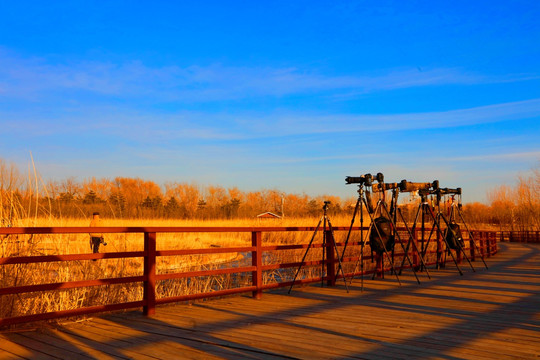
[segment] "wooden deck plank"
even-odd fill
[[[140,329],[151,328],[153,333],[158,334],[163,337],[179,338],[183,340],[187,337],[190,337],[206,344],[215,345],[233,349],[240,348],[245,348],[247,355],[254,353],[260,353],[266,356],[274,356],[281,358],[284,356],[295,356],[305,354],[305,351],[299,351],[287,344],[277,343],[272,346],[268,347],[268,342],[263,341],[266,334],[252,334],[246,335],[242,333],[242,330],[238,331],[230,331],[225,334],[221,334],[210,328],[201,327],[197,327],[195,332],[191,331],[186,334],[181,327],[175,321],[169,322],[163,322],[156,318],[139,321],[134,325],[129,317],[127,318],[117,318],[118,322],[129,324]],[[174,329],[171,329],[171,324],[174,324]],[[170,315],[166,319],[171,320]]]
[[[92,323],[94,330],[86,330],[104,332],[112,336],[119,333],[127,337],[128,341],[136,345],[141,349],[141,345],[148,346],[159,346],[159,349],[153,351],[152,355],[161,358],[167,358],[176,356],[179,352],[188,355],[189,358],[201,358],[205,359],[210,358],[221,358],[229,356],[236,351],[223,348],[218,344],[215,344],[215,348],[212,350],[213,356],[203,350],[208,350],[210,345],[210,341],[205,342],[194,339],[193,333],[185,330],[178,327],[173,335],[169,329],[163,329],[160,334],[155,328],[151,330],[148,323],[140,321],[140,327],[143,331],[137,330],[129,320],[122,324],[122,320],[118,319],[114,321],[105,321],[101,319],[97,319]],[[177,341],[172,341],[181,338],[181,343]],[[243,358],[250,358],[248,355]]]
[[[15,340],[19,337],[11,332],[6,334],[2,334],[0,337],[0,347],[2,352],[0,354],[2,358],[9,359],[37,359],[42,360],[59,359],[51,355],[36,351],[30,347],[27,347],[24,343],[22,344]],[[11,341],[12,335],[15,341]],[[69,354],[66,351],[65,354]]]
[[[274,359],[279,358],[330,359],[356,358],[369,359],[540,359],[540,244],[502,243],[499,254],[486,260],[490,268],[486,270],[481,262],[475,262],[476,273],[465,263],[461,264],[464,275],[460,277],[452,263],[444,269],[430,271],[432,279],[428,279],[425,273],[417,273],[422,283],[418,286],[411,270],[402,273],[400,287],[393,275],[386,273],[384,279],[364,278],[364,291],[360,291],[360,279],[355,279],[348,294],[340,280],[334,288],[317,285],[295,287],[290,295],[283,289],[265,293],[259,301],[247,296],[230,297],[197,303],[158,307],[155,317],[147,318],[136,311],[103,315],[83,323],[59,326],[56,330],[24,333],[10,336],[1,333],[0,358],[57,358],[75,354],[81,358],[103,358],[166,359],[176,357],[199,359],[218,358]],[[23,348],[24,338],[32,338],[28,343]]]
[[[360,325],[360,323],[352,325],[346,322],[346,317],[338,318],[334,317],[328,317],[322,314],[323,316],[307,314],[296,320],[294,324],[300,324],[306,326],[316,326],[321,324],[325,324],[329,327],[321,330],[328,332],[332,329],[340,329],[343,335],[370,336],[371,340],[386,341],[401,341],[413,335],[418,335],[426,332],[426,328],[419,331],[411,331],[411,327],[404,324],[404,326],[399,326],[399,333],[396,333],[396,323],[393,321],[386,321],[386,324],[381,324],[378,318],[364,318],[365,322],[369,324],[363,328],[356,325]],[[424,347],[427,343],[433,346],[439,345],[439,340],[427,338],[422,341],[424,342],[417,344]],[[498,354],[496,353],[489,355],[489,349],[484,351],[488,358],[492,358]],[[522,350],[521,347],[514,347],[514,355],[517,355]],[[479,357],[482,352],[478,352],[474,348],[468,352],[476,353]],[[445,340],[449,345],[453,342],[445,335]],[[428,331],[432,331],[436,327],[435,323]],[[377,332],[378,338],[372,335]],[[272,326],[277,327],[274,323]],[[477,335],[476,331],[473,335]],[[490,342],[489,338],[486,342]]]
[[[53,344],[46,341],[40,341],[40,336],[25,336],[25,334],[11,334],[10,340],[20,345],[30,349],[36,353],[46,354],[51,356],[57,359],[61,359],[65,358],[67,353],[70,359],[90,359],[93,357],[78,352],[69,350],[64,347],[57,347]]]

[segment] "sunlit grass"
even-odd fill
[[[30,264],[4,265],[0,267],[1,278],[0,287],[7,287],[143,275],[143,258],[126,258],[89,261],[54,262]],[[28,293],[0,297],[0,317],[9,317],[42,312],[58,311],[102,304],[142,300],[142,287],[136,283],[73,289],[45,292]],[[86,234],[54,234],[28,235],[6,235],[0,245],[0,257],[72,254],[90,253],[90,236]],[[164,220],[102,219],[105,227],[316,227],[320,217],[263,220],[257,219],[212,220]],[[201,249],[215,247],[236,247],[251,246],[251,232],[195,232],[191,233],[157,233],[157,250],[192,249]],[[159,297],[175,296],[242,286],[242,281],[252,281],[247,273],[243,278],[230,275],[212,276],[183,279],[158,283],[157,292]],[[157,273],[163,273],[207,270],[219,268],[223,264],[241,260],[243,255],[235,252],[231,253],[159,257],[157,264]],[[144,249],[144,237],[142,233],[104,233],[108,246],[100,246],[100,252],[140,251]],[[90,219],[63,219],[33,218],[17,220],[16,226],[51,227],[87,227]],[[263,232],[263,245],[308,243],[312,235],[312,231],[302,232]],[[264,261],[278,262],[299,261],[305,250],[291,250],[282,252]],[[332,219],[333,226],[348,226],[351,219],[344,217]],[[320,258],[321,249],[317,249],[307,260],[316,260]],[[265,274],[265,281],[276,281],[274,273]],[[321,270],[317,269],[305,269],[305,276]],[[322,235],[314,241],[320,243]],[[345,231],[338,235],[343,238]]]

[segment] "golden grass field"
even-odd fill
[[[315,227],[320,218],[287,218],[285,219],[264,219],[199,220],[143,219],[102,219],[103,226],[108,227],[286,227],[290,226],[299,227]],[[46,235],[36,236],[29,242],[35,242],[34,246],[28,246],[28,236],[20,236],[20,247],[3,246],[0,255],[5,256],[13,256],[15,251],[19,256],[34,255],[36,251],[41,255],[86,253],[90,251],[89,242],[89,236],[85,234],[68,234],[64,235]],[[206,248],[212,246],[226,247],[250,245],[251,237],[250,233],[158,233],[157,238],[157,247],[161,250]],[[143,234],[104,234],[107,242],[107,247],[100,246],[100,251],[113,252],[142,250],[143,244]],[[30,218],[17,220],[14,225],[20,227],[88,227],[91,219],[62,219]],[[333,227],[349,226],[351,221],[349,217],[341,216],[331,220]],[[277,233],[277,235],[263,238],[264,243],[281,243],[288,237],[283,233]],[[309,240],[309,235],[305,233],[300,233],[306,237],[306,244]],[[354,226],[358,226],[357,220]],[[283,235],[281,239],[279,235]]]
[[[105,259],[94,261],[78,261],[7,265],[0,266],[0,287],[7,287],[143,275],[143,258],[122,259]],[[102,304],[134,301],[142,299],[142,285],[135,283],[70,289],[51,292],[27,293],[0,297],[0,318],[71,309]],[[0,244],[0,257],[91,253],[89,234],[45,234],[41,235],[11,235],[3,238]],[[112,227],[277,227],[285,226],[312,227],[317,225],[319,218],[290,218],[277,220],[239,219],[231,220],[163,220],[103,219],[103,226]],[[251,246],[251,233],[157,233],[157,250],[164,250]],[[157,297],[164,297],[203,292],[245,285],[251,281],[250,274],[235,276],[226,275],[186,278],[158,283]],[[218,268],[225,263],[241,260],[242,255],[237,253],[225,253],[160,257],[157,264],[157,273],[206,270]],[[123,234],[105,233],[105,240],[108,245],[100,247],[100,252],[143,251],[143,234]],[[13,226],[40,227],[87,227],[90,219],[57,219],[33,218],[18,220]],[[275,232],[263,234],[263,245],[309,243],[313,232]],[[283,251],[265,258],[265,263],[301,261],[304,249]],[[331,219],[333,226],[349,226],[351,219],[345,216]],[[311,251],[307,260],[319,260],[321,249]],[[267,272],[264,281],[275,281],[276,273]],[[317,269],[304,268],[304,277],[321,270]],[[345,237],[346,231],[335,234],[338,242]],[[314,242],[322,241],[322,235],[318,234]]]

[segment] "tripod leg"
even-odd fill
[[[451,249],[440,227],[439,221],[436,219],[435,215],[432,210],[428,207],[429,213],[431,215],[435,225],[438,231],[438,234],[442,237],[444,242],[445,242],[447,249]],[[457,269],[460,275],[464,275],[460,268],[454,255],[451,251],[450,254]]]
[[[364,241],[362,238],[361,243],[361,252],[360,256],[361,266],[361,290],[363,293],[364,281],[364,261],[363,257],[364,249]],[[355,268],[356,270],[356,267]]]
[[[360,263],[361,271],[361,275],[362,283],[363,285],[363,271],[364,267],[363,260],[364,244],[365,242],[363,236],[363,230],[361,230],[361,243],[360,241],[361,247],[361,251],[359,259],[356,262],[354,267],[353,274],[355,273],[358,267],[359,262]],[[366,233],[366,238],[369,233],[371,226],[368,230],[368,233]],[[352,277],[351,280],[350,284],[352,285]],[[362,229],[362,224],[361,227]]]
[[[341,259],[340,260],[342,261],[349,241],[352,230],[356,216],[356,215],[358,211],[361,199],[360,196],[357,200],[353,214],[353,215],[349,229],[347,235],[343,250],[341,255]]]
[[[402,242],[398,232],[397,231],[396,223],[395,222],[392,218],[388,210],[384,204],[383,204],[382,208],[384,209],[386,213],[389,217],[391,219],[392,225],[394,228],[395,234],[397,237],[402,248],[405,253],[404,256],[406,257],[410,264],[413,271],[415,277],[419,285],[420,281],[414,268],[414,265],[407,252]],[[394,251],[391,252],[394,253]],[[392,259],[393,261],[393,256]]]
[[[321,275],[321,287],[325,286],[324,285],[324,275],[325,265],[326,245],[326,224],[327,220],[326,215],[326,210],[323,216],[323,230],[322,251]]]
[[[370,225],[367,232],[366,236],[366,240],[369,239],[373,230],[374,223],[372,214],[369,210],[370,208],[366,201],[366,207],[368,210],[368,214],[370,218]],[[372,249],[371,251],[371,263],[373,263],[373,260],[376,253]],[[375,270],[372,275],[371,281],[372,280],[374,280],[377,272]],[[376,209],[372,212],[375,213],[378,209],[378,203]],[[373,210],[372,207],[371,205],[371,209]],[[370,201],[371,203],[371,198]],[[370,247],[371,249],[371,244]]]
[[[362,205],[363,185],[359,185],[359,191],[358,189],[359,196],[356,203],[351,222],[345,243],[340,260],[341,261],[343,260],[345,253],[350,237],[352,229],[358,210],[360,210],[360,227],[361,249],[361,253],[359,259],[355,264],[354,271],[353,269],[353,274],[355,273],[358,266],[358,261],[362,262],[361,263],[361,291],[363,291],[363,273],[364,269],[363,258],[364,247],[363,226],[363,214]],[[354,274],[351,278],[351,286],[354,276]]]
[[[364,253],[364,247],[365,243],[363,233],[363,210],[361,206],[360,209],[360,224],[361,244],[361,252],[360,256],[361,266],[361,292],[363,292],[364,284],[364,257],[363,259]],[[355,269],[356,271],[356,267],[355,265]],[[360,194],[361,196],[361,191]],[[352,283],[352,278],[351,281]]]
[[[422,256],[414,241],[414,237],[412,232],[409,228],[401,212],[401,209],[398,208],[398,211],[404,223],[409,235],[409,243],[408,241],[406,252],[408,252],[409,246],[412,243],[414,249],[413,250],[419,255],[421,263],[425,269],[427,275],[430,280],[431,278],[429,272]],[[401,266],[403,267],[404,262],[405,258],[404,258]],[[401,271],[400,274],[398,275],[401,275]]]
[[[472,233],[469,229],[467,225],[459,208],[458,206],[458,211],[457,211],[468,233],[470,238],[481,258],[483,263],[487,270],[488,269],[489,269],[484,259],[484,257],[481,252],[476,243]]]
[[[301,261],[301,263],[298,268],[296,272],[288,292],[289,295],[299,274],[299,273],[311,246],[314,240],[318,230],[320,227],[323,218],[322,216],[318,223],[306,250]]]
[[[341,259],[339,257],[339,253],[335,240],[333,228],[329,218],[326,220],[328,221],[329,229],[331,233],[334,240],[333,242],[334,246],[334,250],[336,254],[337,256],[338,254],[338,270],[336,274],[336,277],[339,273],[340,269],[343,277],[344,283],[347,293],[349,293],[349,289],[348,289],[346,277],[344,272]]]
[[[474,273],[475,271],[475,269],[472,264],[469,258],[463,248],[462,244],[458,241],[457,240],[457,244],[460,250],[463,254],[470,266],[473,271]],[[449,223],[445,217],[443,213],[440,214],[445,223],[447,227],[447,231],[449,231]]]
[[[411,242],[413,242],[414,236],[412,235],[414,230],[416,229],[416,225],[418,220],[419,214],[421,208],[421,204],[417,210],[414,221],[412,226],[412,230],[409,230],[407,223],[404,218],[399,208],[397,208],[400,213],[402,219],[409,233],[409,240],[407,244],[406,250],[408,253],[409,247]],[[405,262],[405,258],[403,258],[400,266],[400,270],[399,275],[401,275],[401,270],[403,267]]]
[[[431,230],[428,238],[427,241],[422,243],[422,258],[425,258],[427,252],[429,247],[429,244],[435,231],[435,227],[433,226]],[[423,226],[424,228],[424,225]]]
[[[407,254],[408,254],[411,242],[413,242],[413,238],[411,233],[406,223],[405,224],[406,228],[409,233],[409,238],[406,245],[404,249],[406,255]],[[399,267],[399,271],[398,275],[402,275],[402,271],[405,263],[406,258],[404,256]]]
[[[361,291],[363,291],[364,269],[364,261],[363,257],[365,241],[363,231],[363,213],[362,204],[363,206],[362,197],[362,188],[360,188],[359,193],[360,194],[357,201],[357,205],[355,207],[355,211],[360,211],[360,227],[361,249],[361,253],[359,258],[356,262],[353,272],[353,275],[358,267],[358,263],[360,262],[361,272]],[[371,224],[366,235],[366,239],[368,235],[371,228]],[[352,284],[353,278],[351,278],[351,286]]]
[[[425,236],[425,208],[427,205],[426,200],[422,200],[421,207],[421,245],[422,257],[424,257],[427,250],[427,246]],[[420,271],[423,271],[423,268],[421,267]],[[429,244],[429,239],[428,242]]]
[[[383,241],[382,240],[382,236],[377,226],[373,226],[375,229],[377,233],[378,238],[383,248],[384,252],[388,258],[391,266],[391,268],[400,286],[401,286],[401,283],[396,271],[392,260],[389,254]],[[372,222],[372,226],[374,224],[374,220],[371,213],[370,215],[369,213]],[[380,207],[381,202],[380,201],[376,207]],[[383,270],[384,268],[384,256],[382,260],[383,262]]]

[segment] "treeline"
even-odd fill
[[[279,216],[302,217],[321,214],[324,199],[332,202],[331,213],[336,214],[344,211],[341,198],[334,196],[325,196],[311,197],[307,195],[289,194],[269,189],[247,192],[241,191],[236,187],[228,188],[213,185],[203,186],[195,184],[172,182],[161,186],[152,181],[137,178],[117,177],[113,179],[88,179],[78,183],[73,177],[60,181],[44,181],[38,175],[21,176],[14,165],[8,165],[0,160],[0,215],[5,223],[9,223],[9,219],[35,216],[39,217],[48,216],[74,218],[88,217],[92,212],[97,211],[104,217],[115,218],[141,218],[216,219],[249,218],[265,212],[271,212]]]
[[[14,164],[9,165],[0,159],[0,216],[3,226],[11,225],[13,219],[33,217],[88,218],[93,211],[98,211],[106,218],[131,218],[218,219],[251,218],[265,212],[271,212],[281,216],[292,217],[321,216],[323,200],[331,200],[330,215],[351,213],[357,198],[342,199],[336,196],[323,196],[311,197],[307,195],[289,194],[270,189],[246,192],[235,187],[229,188],[212,185],[203,186],[195,184],[172,182],[160,186],[154,182],[137,178],[117,177],[113,179],[89,179],[78,182],[73,178],[57,181],[45,181],[36,173],[22,176]],[[489,204],[475,203],[464,204],[463,211],[466,220],[477,228],[488,227],[503,230],[540,230],[540,169],[534,169],[530,175],[521,177],[515,187],[501,186],[488,193]],[[417,203],[410,202],[402,208],[408,219],[413,219]]]
[[[516,185],[513,187],[505,185],[499,186],[488,193],[489,205],[478,203],[472,203],[464,206],[464,211],[467,219],[476,224],[488,224],[500,230],[517,230],[522,231],[527,230],[540,231],[540,166],[531,171],[530,175],[520,176]]]

